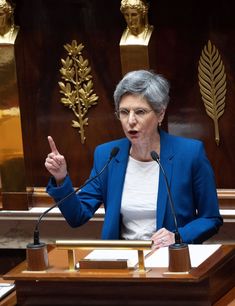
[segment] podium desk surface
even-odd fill
[[[213,305],[229,292],[235,285],[235,245],[222,245],[208,258],[197,267],[191,269],[189,273],[168,273],[167,268],[162,268],[155,267],[148,269],[144,272],[140,272],[136,269],[126,269],[120,270],[110,269],[94,270],[82,269],[69,272],[68,265],[67,251],[54,248],[49,252],[49,268],[45,271],[27,271],[27,261],[23,262],[3,276],[4,280],[15,280],[17,299],[17,305],[67,305],[116,305],[155,305],[156,301],[158,306],[165,305],[196,305],[200,306]],[[76,250],[78,259],[82,258],[89,252]]]

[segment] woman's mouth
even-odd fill
[[[128,130],[128,134],[131,136],[137,136],[138,132],[139,131],[134,130],[130,130],[129,132]]]

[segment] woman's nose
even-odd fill
[[[128,123],[131,125],[136,123],[136,119],[135,112],[134,111],[130,111],[128,118]]]

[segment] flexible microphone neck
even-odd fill
[[[39,245],[40,243],[40,239],[39,226],[42,219],[47,213],[56,207],[57,207],[63,202],[71,196],[76,193],[92,181],[94,180],[102,174],[108,166],[111,161],[118,153],[120,149],[118,148],[120,147],[114,147],[111,152],[108,160],[99,173],[98,172],[95,176],[88,179],[80,186],[74,190],[66,196],[57,202],[52,206],[50,207],[41,214],[38,219],[35,227],[33,241],[34,239],[34,245]]]
[[[150,153],[153,160],[157,162],[161,170],[162,171],[166,186],[171,210],[172,211],[172,215],[174,220],[175,230],[175,244],[181,244],[182,242],[182,240],[180,234],[178,230],[178,227],[176,215],[174,206],[170,189],[167,177],[164,169],[161,164],[159,155],[158,155],[156,151],[151,151],[151,153]]]

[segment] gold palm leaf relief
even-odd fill
[[[219,127],[218,122],[219,118],[223,115],[225,108],[226,84],[226,76],[224,66],[219,53],[215,46],[211,44],[210,39],[207,44],[202,51],[199,62],[198,71],[198,75],[200,91],[207,115],[212,119],[214,123],[215,135],[215,141],[218,146],[220,142]]]
[[[72,110],[74,114],[77,118],[77,120],[72,120],[72,127],[77,128],[79,132],[82,144],[84,144],[86,138],[85,135],[85,128],[88,124],[88,119],[86,116],[89,108],[97,104],[98,96],[94,93],[93,86],[91,71],[88,60],[83,58],[82,53],[84,46],[82,43],[78,45],[76,40],[73,40],[71,44],[64,45],[65,50],[68,52],[68,56],[64,59],[61,59],[62,66],[60,70],[61,77],[63,81],[59,82],[60,92],[63,96],[60,102]]]

